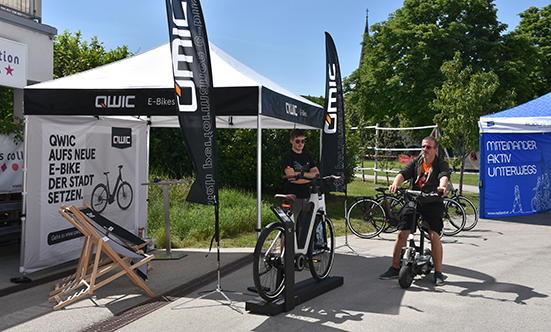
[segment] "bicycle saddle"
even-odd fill
[[[287,200],[294,201],[296,197],[296,195],[294,194],[276,194],[275,193],[274,198],[283,200]]]

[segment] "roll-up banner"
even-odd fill
[[[0,194],[15,193],[20,193],[22,190],[22,175],[24,148],[23,150],[24,143],[16,142],[14,135],[0,135]]]
[[[344,108],[340,68],[336,48],[330,34],[326,32],[326,79],[325,102],[325,114],[322,138],[321,171],[321,176],[335,175],[342,176],[342,180],[324,183],[323,188],[325,192],[335,191],[340,192],[346,192],[346,146]]]
[[[83,237],[58,211],[62,205],[81,207],[87,204],[103,216],[136,235],[139,227],[145,227],[147,220],[147,189],[140,184],[147,182],[147,133],[145,121],[96,118],[92,117],[28,116],[27,185],[27,203],[25,229],[23,272],[30,273],[78,258],[83,245]]]
[[[207,205],[217,205],[218,187],[217,142],[214,101],[213,97],[211,61],[205,23],[199,0],[166,0],[173,69],[177,111],[181,130],[187,150],[193,165],[197,177],[191,188],[187,198],[188,201]]]
[[[551,133],[483,133],[480,139],[480,218],[495,218],[533,214],[551,210],[551,188],[550,184],[551,164]]]

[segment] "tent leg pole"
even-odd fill
[[[261,213],[261,198],[262,188],[261,184],[262,154],[261,148],[262,144],[262,116],[260,113],[257,118],[257,239],[260,235],[262,222],[261,221],[262,218]]]
[[[11,278],[10,281],[14,283],[27,283],[33,281],[27,277],[25,271],[24,267],[25,257],[25,238],[26,234],[25,230],[26,226],[26,204],[27,182],[27,164],[28,160],[27,156],[28,152],[28,123],[29,119],[27,115],[24,118],[24,156],[23,165],[22,194],[21,233],[20,263],[19,271],[20,275],[19,277]]]

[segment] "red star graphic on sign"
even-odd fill
[[[5,68],[7,72],[6,71],[6,75],[10,74],[9,75],[13,76],[13,72],[14,68],[13,70],[9,64],[7,68],[6,66]]]

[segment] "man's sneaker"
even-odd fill
[[[396,278],[398,278],[399,274],[399,269],[395,268],[391,266],[386,272],[380,275],[380,279],[386,280]]]
[[[434,282],[435,286],[443,286],[445,284],[443,274],[440,272],[435,272],[434,276],[435,280]]]

